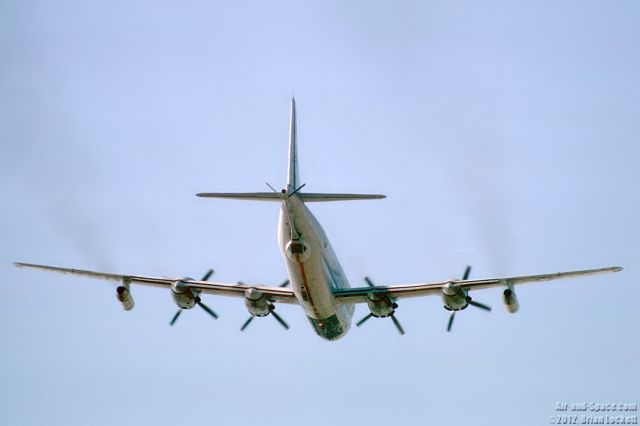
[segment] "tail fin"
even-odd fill
[[[288,194],[296,193],[303,201],[308,202],[340,201],[355,200],[364,200],[385,198],[385,195],[375,194],[359,194],[337,193],[305,193],[300,191],[301,187],[300,183],[297,150],[297,136],[296,107],[295,98],[291,99],[289,142],[288,175],[286,193],[274,192],[230,193],[201,193],[195,194],[199,197],[262,201],[281,201]]]
[[[297,131],[296,108],[295,98],[292,97],[291,102],[289,137],[289,147],[288,170],[288,177],[287,181],[288,189],[290,192],[298,189],[300,184],[299,177],[299,172],[297,150]]]

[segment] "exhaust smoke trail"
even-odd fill
[[[499,141],[489,142],[485,141],[466,145],[461,166],[462,172],[453,176],[453,181],[462,199],[462,207],[468,215],[471,230],[481,248],[482,254],[487,256],[492,274],[502,274],[508,272],[508,266],[514,259],[514,250],[511,220],[509,216],[510,205],[506,182],[505,161],[505,148],[499,139],[494,139]]]
[[[94,211],[96,189],[101,179],[100,174],[101,168],[89,146],[80,142],[80,137],[67,127],[72,123],[70,118],[62,115],[56,110],[48,107],[36,94],[35,101],[28,111],[18,108],[15,112],[14,130],[9,141],[7,164],[17,184],[23,187],[25,193],[33,194],[29,200],[58,233],[84,256],[90,267],[111,270],[113,265],[111,250],[99,223],[99,212]],[[38,117],[38,126],[31,126],[34,114]]]

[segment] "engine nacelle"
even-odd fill
[[[502,298],[504,304],[506,309],[510,313],[515,313],[519,310],[519,305],[518,300],[515,293],[511,288],[508,288],[503,291]]]
[[[445,309],[452,311],[456,311],[464,309],[468,306],[469,299],[467,290],[452,282],[450,282],[441,288],[441,295],[444,305]]]
[[[286,246],[285,249],[287,257],[292,261],[297,262],[304,262],[309,259],[310,255],[310,248],[306,242],[300,238],[298,239],[294,239],[289,241]]]
[[[193,308],[196,304],[200,302],[200,299],[196,293],[182,280],[178,280],[171,285],[172,295],[173,298],[178,307],[182,309],[189,309]],[[190,278],[185,278],[185,280],[193,280]]]
[[[132,297],[128,288],[123,286],[118,286],[116,290],[116,294],[117,298],[120,302],[125,310],[129,311],[133,309],[134,305],[134,301]]]
[[[256,316],[262,317],[268,315],[273,308],[269,302],[263,292],[253,288],[250,288],[245,291],[245,305],[251,315]]]
[[[387,295],[371,293],[367,293],[367,303],[371,313],[374,317],[381,318],[388,317],[392,315],[395,311],[398,305],[390,299]]]

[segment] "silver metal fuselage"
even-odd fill
[[[295,194],[283,202],[280,214],[278,232],[279,244],[288,272],[290,283],[295,295],[306,314],[314,330],[319,336],[329,340],[335,340],[345,335],[348,331],[355,308],[352,304],[337,304],[333,293],[333,289],[350,288],[346,276],[324,231],[319,223],[300,198]],[[294,236],[304,242],[306,251],[304,256],[291,255],[286,246],[292,241],[292,226],[294,230]]]

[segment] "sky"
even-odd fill
[[[379,1],[268,2],[246,1],[8,1],[0,3],[0,236],[0,286],[0,424],[129,425],[147,424],[380,425],[549,425],[558,402],[640,402],[638,281],[640,120],[640,3],[633,1]],[[198,278],[211,266],[218,281],[280,284],[287,276],[276,242],[277,204],[199,199],[196,192],[263,191],[285,185],[289,102],[294,93],[297,101],[300,174],[308,192],[383,192],[385,200],[315,204],[310,207],[324,227],[354,287],[368,274],[378,285],[459,278],[466,264],[473,265],[472,277],[519,275],[618,265],[626,269],[621,273],[518,287],[520,312],[511,316],[502,305],[499,289],[477,291],[473,298],[494,307],[491,313],[471,308],[457,315],[452,334],[445,331],[448,314],[437,297],[401,300],[397,315],[408,334],[400,337],[389,320],[371,320],[334,343],[316,337],[298,306],[277,307],[292,329],[286,332],[270,317],[254,321],[244,334],[238,331],[248,314],[241,299],[207,296],[203,300],[221,316],[216,322],[199,309],[183,313],[175,327],[167,326],[176,309],[168,290],[134,287],[135,310],[123,312],[109,282],[14,268],[12,262],[21,261],[125,273]],[[367,314],[366,306],[357,306],[355,320]]]

